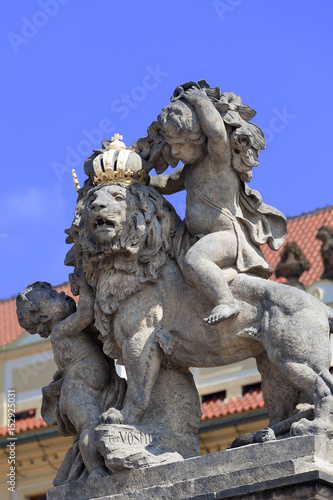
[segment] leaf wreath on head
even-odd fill
[[[156,119],[147,129],[148,136],[137,140],[130,148],[133,149],[147,162],[146,167],[147,173],[154,169],[157,174],[161,174],[170,166],[174,169],[178,164],[179,160],[175,158],[171,155],[171,147],[164,139],[158,122]]]
[[[265,141],[264,134],[258,126],[249,122],[257,113],[249,106],[242,103],[241,97],[231,92],[227,92],[221,93],[220,87],[211,88],[204,79],[197,82],[189,82],[176,87],[170,99],[172,103],[182,99],[186,91],[193,87],[205,92],[220,114],[225,124],[232,128],[230,135],[230,143],[232,158],[232,167],[239,172],[240,179],[247,182],[251,181],[252,175],[252,168],[260,163],[258,161],[259,150],[265,149]],[[159,125],[158,121],[154,121],[147,130],[148,136],[140,139],[133,144],[131,148],[136,150],[147,162],[147,172],[153,169],[159,174],[165,171],[169,165],[174,168],[178,165],[178,160],[172,156],[170,145],[165,141]]]

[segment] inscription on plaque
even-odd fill
[[[114,432],[113,434],[108,436],[110,443],[115,444],[122,444],[132,446],[146,446],[152,444],[153,440],[153,435],[142,432],[138,432],[128,431],[119,430],[118,432]]]

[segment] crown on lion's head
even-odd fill
[[[122,142],[123,136],[116,133],[111,140],[104,140],[102,143],[102,149],[94,150],[94,154],[87,158],[85,165],[85,171],[91,180],[91,184],[95,186],[102,185],[109,185],[118,183],[129,184],[139,182],[145,186],[147,175],[145,168],[145,161],[137,152],[130,148],[126,148],[126,145]],[[74,184],[76,191],[80,190],[80,185],[75,171],[73,168],[72,173]]]

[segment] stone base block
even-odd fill
[[[239,500],[282,500],[286,499],[301,500],[315,499],[320,500],[333,499],[333,442],[322,436],[303,436],[255,444],[168,464],[117,473],[101,479],[78,481],[51,489],[47,495],[47,500],[203,500],[228,499]]]
[[[167,432],[164,436],[162,431],[153,427],[120,425],[116,425],[99,425],[96,430],[100,440],[99,449],[102,455],[105,459],[105,463],[108,469],[115,473],[131,469],[136,469],[154,466],[183,460],[183,456],[177,452],[171,451],[178,444],[176,440],[172,443],[172,436]]]

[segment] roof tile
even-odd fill
[[[30,417],[16,421],[15,428],[15,434],[19,434],[19,433],[48,426],[42,417]],[[0,435],[5,436],[8,434],[8,430],[7,426],[2,426],[4,427],[0,427]]]
[[[263,398],[261,389],[253,389],[242,397],[232,398],[226,400],[220,395],[215,395],[203,402],[201,407],[202,413],[202,421],[209,419],[225,416],[229,414],[240,413],[244,411],[255,410],[259,408],[263,408],[265,405]]]

